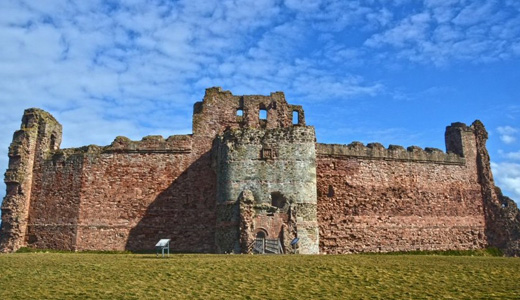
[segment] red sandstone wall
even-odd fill
[[[61,150],[51,156],[38,158],[34,173],[27,237],[29,247],[76,250],[138,250],[153,249],[156,242],[162,238],[171,238],[171,251],[200,252],[212,252],[214,248],[216,181],[209,154],[203,152],[211,144],[199,142],[196,153],[191,151],[191,136],[174,136],[165,140],[160,137],[150,136],[136,143],[120,136],[108,147],[91,146],[83,148]]]
[[[83,182],[81,207],[80,211],[77,250],[84,250],[132,250],[153,249],[156,242],[162,238],[170,238],[172,251],[209,252],[213,250],[215,218],[214,214],[215,196],[214,183],[215,179],[208,160],[204,157],[193,164],[189,154],[155,153],[113,153],[86,160],[83,172]]]
[[[66,159],[61,159],[51,160],[43,162],[38,161],[38,170],[33,173],[32,199],[29,214],[29,221],[27,233],[27,242],[32,247],[54,249],[74,250],[76,246],[76,236],[80,199],[83,156],[79,155],[75,155]]]
[[[318,220],[320,227],[320,252],[325,253],[376,252],[425,250],[466,249],[482,248],[487,245],[484,229],[485,225],[481,188],[477,181],[476,170],[473,170],[474,164],[454,165],[429,162],[402,161],[348,157],[329,157],[322,155],[317,158]]]

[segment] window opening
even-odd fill
[[[51,135],[50,140],[50,148],[51,150],[55,150],[56,139],[55,135]]]
[[[27,117],[23,117],[23,121],[22,121],[25,128],[28,128],[29,124],[29,119]]]
[[[237,117],[242,117],[243,115],[243,110],[241,109],[237,109],[236,114]]]
[[[330,197],[334,197],[334,190],[332,185],[329,185],[328,187],[328,191],[327,196]]]
[[[278,192],[275,192],[271,193],[272,206],[274,206],[281,209],[285,206],[287,202],[285,198],[282,193]]]
[[[267,110],[265,109],[260,109],[259,114],[259,119],[262,120],[267,120]]]
[[[294,125],[298,125],[299,123],[299,112],[297,111],[293,111],[292,116],[292,124]]]

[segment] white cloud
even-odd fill
[[[306,12],[312,12],[317,11],[315,10],[319,8],[321,1],[317,0],[285,0],[284,3],[286,7],[291,9],[294,10]]]
[[[498,186],[503,190],[504,194],[510,196],[514,200],[518,202],[520,201],[520,164],[516,163],[508,162],[504,162],[500,163],[493,163],[491,164],[494,176]]]
[[[433,64],[439,66],[444,66],[455,61],[468,61],[482,63],[504,60],[519,56],[518,44],[520,40],[520,15],[517,9],[513,8],[515,4],[508,2],[499,4],[500,1],[477,1],[473,2],[461,1],[430,1],[426,0],[422,9],[410,10],[400,18],[396,18],[391,22],[387,22],[382,31],[373,32],[365,41],[365,46],[376,49],[380,52],[387,52],[383,59],[387,60],[393,57],[423,64]],[[406,10],[410,7],[402,7]]]
[[[497,128],[497,131],[500,135],[500,139],[506,144],[511,144],[515,142],[516,142],[516,136],[519,131],[517,128],[514,128],[510,126],[502,126]]]
[[[515,142],[516,140],[517,139],[513,136],[509,135],[501,135],[500,138],[505,144],[511,144]]]
[[[488,22],[494,15],[496,5],[496,1],[475,1],[467,6],[463,8],[460,12],[452,21],[455,24],[459,25],[468,26],[476,24],[483,22]]]
[[[387,44],[397,47],[404,47],[407,45],[416,43],[417,41],[421,41],[425,39],[427,32],[429,28],[430,16],[428,13],[420,13],[408,17],[400,22],[398,25],[382,33],[374,35],[365,42],[366,45],[370,47],[381,47]]]
[[[510,152],[505,154],[505,158],[506,157],[513,160],[520,160],[520,151],[516,151],[518,152]]]

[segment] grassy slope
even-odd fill
[[[209,255],[173,255],[166,259],[158,259],[153,255],[119,254],[18,253],[0,256],[0,299],[167,299],[397,299],[520,299],[520,259],[516,258],[391,255],[295,256]]]

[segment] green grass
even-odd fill
[[[444,250],[422,251],[424,250],[418,251],[410,251],[378,253],[362,253],[362,255],[422,255],[431,255],[454,256],[504,256],[503,252],[499,249],[494,247],[489,248],[472,250]]]
[[[514,258],[479,256],[387,255],[319,255],[315,256],[293,255],[212,255],[176,254],[164,259],[148,254],[118,254],[108,255],[89,253],[17,253],[0,255],[0,299],[520,299],[520,259]]]

